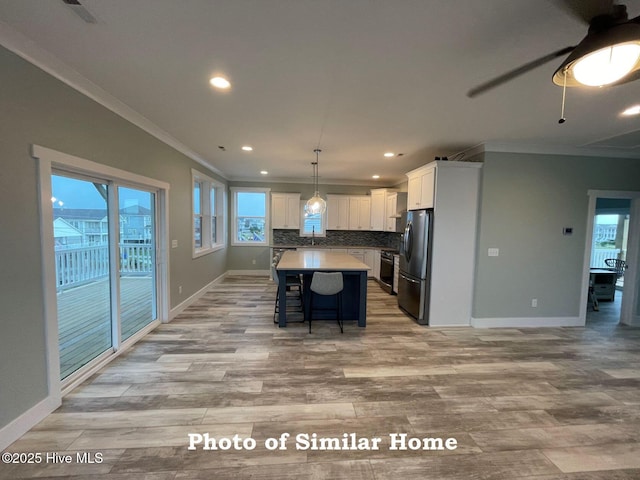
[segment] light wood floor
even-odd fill
[[[333,322],[314,322],[314,332],[308,335],[306,324],[293,324],[282,330],[272,323],[275,286],[265,278],[229,277],[170,324],[162,326],[67,397],[62,406],[6,451],[104,454],[102,464],[0,465],[0,479],[39,477],[112,480],[237,479],[366,479],[627,480],[640,478],[640,330],[613,326],[599,327],[594,316],[587,328],[498,329],[431,329],[419,326],[397,310],[396,299],[369,282],[367,329],[347,323],[343,335]],[[296,450],[294,438],[287,441],[287,450],[268,451],[263,445],[268,438],[278,438],[284,433],[343,438],[343,433],[355,433],[362,438],[381,438],[379,451]],[[188,450],[188,433],[207,433],[212,437],[255,438],[258,446],[252,451]],[[390,434],[404,433],[417,438],[456,438],[458,447],[452,451],[390,451]]]

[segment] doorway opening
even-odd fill
[[[637,274],[638,252],[640,244],[640,192],[589,191],[589,208],[587,249],[585,253],[585,267],[583,281],[583,304],[582,311],[587,325],[598,328],[614,328],[621,324],[630,325],[637,325],[638,309],[638,283]]]
[[[615,324],[619,323],[624,283],[624,268],[616,269],[616,265],[626,265],[631,200],[622,198],[597,198],[592,240],[590,268],[592,272],[604,272],[613,270],[615,274],[595,273],[591,277],[593,293],[597,306],[593,301],[587,315],[587,322],[601,324]]]

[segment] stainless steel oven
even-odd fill
[[[382,288],[389,293],[393,293],[394,269],[394,251],[388,251],[382,250],[380,257],[380,278],[379,282]]]

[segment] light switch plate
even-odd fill
[[[171,245],[172,248],[177,248],[178,246],[178,241],[179,240],[176,239],[172,240]]]
[[[489,248],[488,251],[488,256],[492,257],[496,257],[499,256],[499,248]]]

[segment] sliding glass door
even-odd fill
[[[156,193],[119,185],[113,182],[60,172],[52,174],[52,198],[56,277],[57,309],[61,379],[66,379],[96,358],[118,349],[121,344],[157,318],[156,279]]]
[[[130,188],[118,187],[119,208],[120,302],[121,336],[123,341],[127,339],[157,318],[156,308],[155,255],[155,193]]]
[[[58,325],[61,379],[65,378],[104,352],[113,349],[111,295],[108,217],[109,213],[108,202],[109,186],[101,181],[52,175],[52,186],[53,226],[54,232]]]

